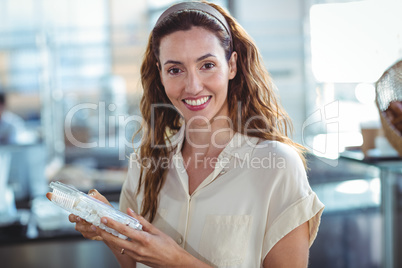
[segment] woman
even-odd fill
[[[286,137],[290,121],[280,106],[256,46],[248,35],[232,17],[220,7],[211,3],[190,2],[178,4],[170,8],[162,14],[151,33],[141,71],[144,91],[141,106],[144,122],[142,128],[143,138],[139,153],[132,155],[127,179],[124,183],[120,199],[120,209],[139,220],[143,226],[143,231],[133,230],[108,218],[103,218],[104,224],[131,238],[122,240],[71,215],[70,220],[85,237],[104,241],[114,253],[122,267],[145,267],[174,267],[306,267],[308,262],[308,250],[316,236],[323,206],[309,186],[306,176],[303,148]],[[90,194],[103,201],[108,201],[94,189]]]

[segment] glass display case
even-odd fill
[[[330,268],[359,267],[381,267],[392,268],[402,266],[402,260],[398,253],[401,249],[400,237],[401,233],[398,228],[402,223],[401,211],[402,159],[383,161],[368,161],[353,154],[343,153],[332,167],[320,158],[312,157],[310,163],[309,179],[313,189],[326,206],[324,211],[318,236],[311,249],[309,267],[326,267]]]

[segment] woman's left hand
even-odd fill
[[[133,229],[123,224],[106,217],[102,217],[102,223],[109,227],[130,238],[131,241],[119,238],[97,227],[97,234],[102,237],[105,243],[115,252],[120,252],[130,257],[136,261],[152,267],[194,266],[203,267],[202,263],[187,252],[182,248],[170,237],[155,227],[141,216],[140,216],[130,209],[126,209],[129,215],[137,219],[142,225],[143,230],[141,231]]]

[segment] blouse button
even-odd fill
[[[181,237],[179,237],[177,241],[177,242],[180,246],[183,242],[183,238]]]

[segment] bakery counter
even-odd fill
[[[4,244],[0,245],[0,253],[1,267],[10,267],[17,268],[36,267],[79,268],[96,267],[100,268],[119,267],[117,261],[109,249],[102,242],[83,239],[83,238],[60,237],[56,239],[46,240],[37,240],[21,243],[14,243],[10,245]]]
[[[17,213],[13,221],[6,222],[3,220],[0,226],[0,246],[10,244],[23,243],[33,241],[40,241],[69,238],[77,238],[82,236],[74,228],[74,224],[70,223],[68,219],[69,212],[62,209],[51,202],[45,197],[45,196],[41,196],[29,201],[23,201],[17,202]],[[106,197],[116,209],[118,206],[118,202],[120,194],[121,185],[108,186],[96,185],[94,187]],[[79,189],[86,193],[89,189],[81,189]]]
[[[74,229],[75,225],[68,221],[68,213],[47,200],[44,196],[28,202],[18,202],[18,216],[14,222],[0,227],[0,253],[1,267],[56,267],[61,268],[66,267],[118,267],[118,264],[110,250],[101,242],[88,240],[82,237],[81,234]],[[118,201],[120,193],[120,186],[104,188],[100,185],[96,186],[111,202],[114,207],[118,206]]]
[[[326,207],[322,216],[320,228],[317,238],[310,251],[310,268],[320,267],[333,268],[358,267],[387,268],[402,267],[402,258],[399,253],[402,249],[402,233],[399,229],[402,223],[402,159],[397,157],[384,159],[365,159],[360,152],[346,152],[337,159],[332,160],[315,157],[310,157],[310,162],[309,180],[312,187]]]

